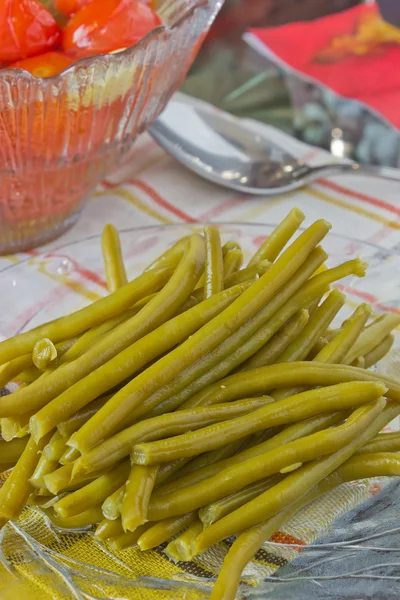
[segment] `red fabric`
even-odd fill
[[[294,69],[322,83],[341,95],[361,101],[382,114],[397,127],[400,128],[400,30],[381,21],[375,5],[360,5],[352,9],[310,22],[301,22],[268,29],[258,29],[250,31],[285,63]],[[357,36],[362,20],[374,17],[374,32],[366,53],[359,55],[349,52],[345,55],[340,56],[333,46],[342,35]],[[386,40],[382,43],[382,28],[386,33],[390,27],[391,38],[399,37],[396,41]],[[336,58],[329,60],[329,53],[336,53]]]

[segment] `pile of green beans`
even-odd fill
[[[235,600],[243,569],[275,531],[310,502],[344,482],[370,477],[400,475],[400,433],[380,433],[400,412],[400,383],[369,370],[391,350],[400,321],[398,313],[375,315],[369,305],[361,304],[341,325],[338,316],[346,302],[346,296],[330,286],[346,276],[364,277],[367,265],[357,257],[333,268],[325,266],[328,256],[321,245],[331,226],[321,219],[299,233],[305,215],[295,207],[288,214],[243,267],[243,251],[236,241],[221,242],[219,228],[210,226],[177,241],[132,281],[125,267],[118,232],[111,224],[104,228],[101,246],[109,295],[82,309],[0,343],[0,386],[16,381],[19,389],[0,400],[0,471],[9,471],[0,492],[0,527],[17,518],[26,505],[43,511],[56,528],[70,530],[95,525],[95,536],[115,552],[137,546],[144,552],[167,542],[165,552],[171,560],[188,561],[230,536],[238,536],[228,552],[211,595],[212,600]]]

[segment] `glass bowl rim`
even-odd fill
[[[148,232],[152,230],[159,231],[178,229],[183,228],[211,226],[217,227],[221,226],[226,227],[254,228],[259,227],[259,228],[266,227],[273,228],[277,226],[280,222],[266,223],[267,222],[258,223],[226,221],[217,222],[201,221],[186,223],[176,223],[148,225],[136,227],[117,228],[120,234],[135,232]],[[362,245],[376,250],[383,251],[389,256],[400,256],[400,250],[388,249],[373,243],[365,241],[361,239],[345,235],[330,230],[328,236],[344,240],[348,242],[356,242]],[[57,252],[75,245],[96,239],[101,240],[101,232],[99,233],[90,235],[86,237],[80,237],[63,244],[57,244],[53,245],[47,250],[40,246],[38,256],[51,252]],[[22,265],[32,258],[28,255],[17,263],[12,263],[0,268],[0,274],[4,272]],[[305,230],[308,226],[302,226],[298,228],[299,233]],[[63,241],[61,236],[57,241]]]
[[[99,59],[105,60],[108,66],[116,56],[127,57],[132,55],[138,50],[145,46],[164,32],[171,34],[177,27],[190,18],[191,15],[198,9],[204,7],[210,7],[211,0],[197,0],[192,4],[187,6],[179,17],[170,25],[161,25],[153,29],[136,43],[130,47],[110,53],[101,53],[78,59],[57,74],[45,78],[37,77],[24,69],[18,68],[4,68],[0,69],[0,79],[14,76],[15,78],[24,79],[28,81],[43,81],[51,83],[55,83],[62,82],[65,77],[76,69],[83,67],[89,68]],[[216,5],[218,10],[222,5],[224,0],[217,0]]]

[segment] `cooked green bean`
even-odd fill
[[[305,216],[302,211],[297,208],[293,208],[278,226],[273,231],[267,238],[250,260],[247,266],[251,266],[261,260],[265,260],[266,259],[272,262],[276,259],[287,243],[298,229],[304,220]]]
[[[239,536],[229,550],[212,591],[210,600],[234,600],[243,570],[266,541],[286,522],[302,508],[322,494],[328,492],[344,482],[369,477],[400,474],[400,462],[397,456],[395,460],[388,458],[383,462],[379,460],[368,462],[368,457],[363,461],[358,461],[356,457],[351,457],[345,463],[315,486],[304,496],[259,525],[247,530]]]
[[[87,450],[112,433],[129,414],[134,419],[134,409],[140,405],[163,385],[168,383],[187,367],[208,352],[215,348],[259,309],[284,283],[290,279],[318,243],[329,232],[330,225],[323,221],[317,221],[296,240],[267,272],[221,313],[209,321],[184,342],[136,377],[121,390],[80,430],[79,435],[74,434],[72,443],[81,450]]]
[[[153,495],[149,510],[149,519],[154,520],[179,515],[211,503],[237,491],[250,484],[280,472],[285,468],[294,464],[312,461],[321,456],[335,452],[361,434],[371,421],[371,413],[376,417],[376,411],[372,413],[370,406],[360,406],[344,424],[334,428],[317,432],[251,458],[222,470],[214,476],[195,484],[168,494],[157,492]]]
[[[110,472],[99,477],[78,490],[75,491],[59,500],[54,506],[56,513],[63,517],[69,517],[80,513],[94,506],[101,505],[107,497],[113,493],[117,489],[127,480],[130,468],[129,461],[125,461]]]
[[[224,278],[224,287],[227,288],[242,282],[252,280],[261,276],[271,267],[271,262],[264,260],[256,264],[251,267],[247,267],[236,272]]]
[[[58,356],[57,350],[55,346],[51,340],[47,338],[41,338],[35,343],[32,353],[32,361],[35,366],[42,372],[46,370],[50,365]]]
[[[343,481],[348,481],[354,479],[365,479],[378,476],[382,477],[387,476],[400,476],[400,457],[397,453],[387,452],[383,451],[353,456],[340,467],[336,472],[338,477]]]
[[[71,482],[73,466],[73,463],[69,463],[44,476],[44,480],[45,486],[52,494],[56,495],[62,492],[77,488],[80,484],[85,483],[89,480],[94,478],[94,475],[83,474],[79,477],[74,478],[74,482]]]
[[[119,536],[124,534],[124,532],[121,521],[120,519],[110,520],[106,518],[101,520],[95,532],[95,537],[101,540],[107,540],[111,538]]]
[[[368,306],[364,304],[358,307],[351,317],[347,320],[342,328],[320,352],[319,351],[313,360],[321,362],[330,363],[341,362],[362,331],[364,326],[370,315],[370,310]],[[304,391],[305,387],[294,387],[292,388],[281,389],[272,391],[272,395],[276,401],[283,399],[291,395]],[[302,358],[307,358],[305,352]]]
[[[180,479],[187,474],[195,471],[197,472],[201,469],[203,469],[232,457],[240,450],[242,450],[244,446],[244,440],[240,439],[216,449],[217,450],[212,450],[189,460],[179,471],[174,479]],[[162,469],[163,464],[160,468]]]
[[[169,395],[169,400],[163,406],[159,405],[158,410],[165,409],[168,402],[168,411],[179,406],[186,408],[196,405],[199,391],[219,380],[254,354],[290,318],[300,307],[308,305],[313,298],[328,290],[328,284],[351,273],[361,275],[364,271],[364,265],[357,260],[345,263],[339,267],[327,271],[322,274],[312,278],[307,282],[277,311],[254,333],[251,325],[264,321],[265,314],[270,311],[270,305],[265,305],[258,315],[248,322],[224,344],[231,345],[234,339],[236,349],[231,347],[223,349],[226,356],[222,361],[220,356],[216,356],[211,353],[202,360],[194,369],[200,369],[200,363],[203,369],[207,366],[204,376],[200,377],[177,394],[173,396]],[[222,353],[223,344],[216,352]],[[275,301],[280,298],[277,294]]]
[[[199,408],[162,415],[136,423],[130,427],[121,431],[84,454],[75,462],[73,471],[74,475],[83,472],[91,472],[110,467],[129,454],[133,445],[139,441],[155,440],[177,434],[198,429],[210,424],[233,418],[236,416],[250,413],[271,402],[269,396],[253,398],[231,403],[204,408]]]
[[[80,452],[74,448],[66,447],[65,451],[62,455],[59,460],[60,465],[66,465],[75,461],[80,456]]]
[[[359,381],[380,381],[387,385],[388,389],[386,394],[388,398],[400,402],[400,384],[394,381],[366,370],[346,365],[336,364],[325,365],[325,363],[301,361],[288,364],[276,364],[229,376],[210,386],[191,399],[190,404],[194,406],[200,405],[204,406],[267,393],[276,387],[300,386],[321,386],[332,385],[344,382]]]
[[[197,520],[197,512],[193,512],[186,515],[160,521],[154,524],[142,534],[137,541],[139,546],[142,551],[150,549],[160,545],[168,540],[177,534],[185,528],[188,527]]]
[[[84,424],[108,401],[111,396],[107,395],[92,401],[65,421],[58,424],[57,428],[63,437],[69,437]]]
[[[369,411],[370,423],[357,437],[334,453],[311,462],[291,473],[280,482],[259,496],[205,529],[195,540],[193,544],[193,555],[197,555],[213,544],[231,535],[239,533],[264,521],[304,496],[316,485],[351,457],[354,452],[377,434],[382,427],[386,424],[389,412],[383,412],[386,402],[384,398],[380,398],[373,405],[365,407],[365,411]],[[393,417],[400,413],[400,406],[396,405],[392,408]]]
[[[171,276],[172,272],[171,268],[167,268],[148,273],[144,273],[127,285],[106,297],[65,317],[59,318],[27,332],[15,336],[7,340],[0,342],[0,363],[4,363],[18,356],[31,352],[38,339],[46,337],[50,339],[55,343],[73,337],[106,320],[121,313],[143,297],[162,288]]]
[[[102,509],[104,516],[107,520],[114,520],[120,518],[122,504],[125,493],[125,483],[118,488],[118,489],[105,499],[102,505]]]
[[[56,425],[72,415],[104,392],[115,386],[148,363],[153,359],[178,344],[189,336],[211,318],[220,312],[238,297],[243,290],[250,286],[244,283],[236,287],[222,292],[168,321],[136,342],[79,382],[36,414],[35,421],[45,421],[47,428],[52,424]],[[93,424],[92,419],[97,421],[99,413],[103,411],[108,412],[108,404],[118,397],[117,393],[112,399],[86,422],[74,436],[80,436],[84,431],[84,439],[90,444],[87,434],[87,427],[90,431]],[[86,352],[82,359],[90,353]]]
[[[118,551],[135,546],[137,544],[138,540],[153,524],[151,523],[147,523],[137,528],[134,532],[124,533],[120,535],[110,538],[107,540],[110,547],[113,551]]]
[[[363,356],[372,350],[386,338],[400,323],[400,314],[392,313],[387,313],[379,320],[372,324],[367,328],[365,328],[345,358],[344,362],[347,364],[351,364],[354,360],[360,356]]]
[[[51,438],[48,444],[44,447],[43,454],[47,459],[58,462],[61,457],[65,451],[66,447],[66,438],[62,436],[60,432],[56,431]]]
[[[226,421],[205,427],[199,430],[157,441],[137,444],[134,448],[132,458],[137,464],[157,464],[184,457],[197,455],[204,451],[216,448],[252,433],[271,427],[309,418],[317,414],[322,413],[348,409],[373,400],[386,393],[387,387],[381,383],[367,382],[350,382],[316,389],[301,393],[278,402],[260,408],[249,414]]]
[[[199,511],[199,518],[206,528],[207,527],[253,499],[283,479],[283,475],[280,474],[257,481],[232,494],[203,507]]]
[[[219,230],[214,227],[206,226],[204,229],[204,235],[206,254],[204,289],[204,298],[208,298],[215,294],[220,292],[224,287],[224,281],[223,258],[221,246],[221,242]]]
[[[382,433],[378,434],[375,438],[370,441],[364,446],[357,451],[357,454],[377,453],[386,452],[400,452],[400,432],[389,432],[387,433]]]
[[[369,368],[374,365],[387,355],[391,349],[394,343],[395,338],[393,334],[389,334],[374,348],[364,356],[364,368]]]
[[[49,460],[43,453],[40,457],[37,465],[30,480],[32,486],[37,489],[41,489],[45,488],[44,476],[55,471],[58,467],[58,461],[54,460]]]
[[[242,264],[243,260],[243,254],[241,248],[230,248],[223,258],[223,271],[224,279],[235,275],[239,270]]]
[[[26,437],[29,433],[29,423],[30,417],[34,414],[31,410],[30,412],[21,414],[21,415],[11,418],[1,418],[1,434],[3,439],[8,442],[16,438],[21,438]]]
[[[127,283],[127,277],[123,260],[119,235],[117,230],[112,224],[107,224],[104,228],[102,234],[101,243],[105,269],[106,279],[109,292],[112,293]]]
[[[160,256],[152,262],[149,266],[145,268],[144,272],[152,271],[167,267],[175,269],[181,260],[184,253],[187,249],[189,245],[190,235],[188,235],[181,238],[176,242]]]
[[[133,532],[138,527],[148,521],[147,516],[148,507],[150,499],[155,483],[158,470],[158,466],[153,466],[149,467],[140,465],[132,465],[126,487],[121,510],[121,518],[124,531],[128,531]]]
[[[95,524],[102,520],[102,514],[99,506],[94,506],[78,514],[68,517],[62,517],[56,513],[52,509],[44,511],[53,524],[60,529],[73,530]]]
[[[290,318],[282,328],[277,331],[267,343],[263,346],[248,360],[242,365],[238,372],[244,371],[266,365],[275,363],[279,357],[299,334],[303,330],[309,319],[309,312],[305,309],[301,309]]]
[[[319,335],[323,334],[336,315],[345,303],[345,296],[335,288],[327,297],[320,306],[319,305],[305,327],[299,335],[288,347],[279,358],[278,362],[282,363],[287,362],[292,362],[301,360],[305,360],[312,347],[318,339]],[[329,272],[327,270],[324,275]]]
[[[184,561],[189,561],[192,559],[191,548],[191,544],[196,537],[200,534],[203,529],[203,523],[197,518],[187,529],[174,540],[169,543],[165,550],[166,555],[175,562]]]
[[[49,439],[50,434],[37,443],[30,437],[26,445],[13,470],[0,489],[0,520],[16,519],[24,507],[33,488],[29,480],[32,476],[38,463],[40,457],[40,453]]]
[[[21,355],[0,366],[0,389],[4,387],[8,383],[16,379],[17,376],[22,372],[32,367],[32,353]]]
[[[225,459],[223,458],[212,464],[187,473],[183,472],[181,477],[166,484],[157,489],[157,493],[162,494],[166,494],[203,481],[219,473],[223,470],[273,450],[298,439],[312,434],[337,424],[344,420],[347,415],[344,411],[330,414],[322,414],[317,416],[288,426],[278,433],[260,442],[253,445],[249,444],[243,448],[240,452]]]
[[[18,460],[22,454],[28,442],[27,438],[20,438],[22,439],[15,438],[8,442],[4,440],[0,439],[0,469],[5,470],[3,465],[14,465]]]

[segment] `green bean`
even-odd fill
[[[31,410],[30,412],[22,414],[13,418],[1,418],[1,433],[4,440],[8,442],[16,438],[21,438],[26,437],[29,433],[29,423],[30,417],[34,414]]]
[[[22,454],[27,444],[28,439],[24,438],[19,439],[17,438],[7,442],[4,440],[0,439],[0,469],[5,470],[3,465],[14,465],[18,460]]]
[[[150,549],[160,545],[174,536],[197,520],[197,512],[193,512],[186,515],[163,520],[154,524],[141,535],[137,541],[139,546],[142,551]]]
[[[241,249],[238,247],[229,249],[223,257],[223,271],[224,279],[230,277],[234,276],[239,270],[242,264],[243,260],[243,254]]]
[[[89,480],[94,478],[95,476],[91,474],[89,475],[83,474],[79,477],[76,477],[72,483],[71,481],[73,464],[69,463],[44,476],[44,480],[45,486],[52,494],[56,495],[61,492],[68,491],[71,489],[76,489],[81,483],[85,483]]]
[[[101,540],[107,540],[114,537],[118,536],[123,535],[124,532],[121,521],[120,519],[110,520],[105,517],[99,524],[95,532],[95,537]]]
[[[189,245],[190,235],[188,235],[181,238],[176,242],[160,256],[152,262],[149,266],[145,268],[144,272],[152,271],[167,267],[175,269],[181,260],[184,253],[187,249]]]
[[[102,520],[102,515],[100,507],[92,507],[78,514],[68,517],[62,517],[52,510],[44,510],[45,513],[51,521],[57,528],[69,530],[74,530],[98,523]]]
[[[279,357],[304,328],[309,319],[309,312],[305,309],[301,309],[290,318],[282,328],[278,330],[276,334],[249,359],[242,365],[238,372],[244,371],[266,365],[275,363]]]
[[[389,334],[374,348],[364,356],[364,368],[369,368],[377,363],[388,354],[392,347],[395,339],[393,334]]]
[[[386,452],[400,452],[400,432],[390,432],[388,433],[381,433],[357,451],[357,454],[377,453]]]
[[[58,462],[54,460],[49,460],[43,453],[40,457],[37,465],[30,480],[32,486],[37,489],[41,489],[45,488],[44,476],[55,471],[59,467]]]
[[[106,279],[109,292],[112,293],[127,283],[127,277],[123,260],[119,235],[117,230],[112,224],[108,224],[103,228],[101,243],[106,275]]]
[[[326,255],[322,249],[317,248],[311,254],[299,270],[285,286],[251,318],[228,337],[212,351],[208,353],[148,398],[135,413],[136,418],[144,414],[152,407],[151,416],[174,410],[179,406],[190,407],[190,397],[211,382],[219,379],[248,358],[270,338],[303,304],[307,304],[312,296],[321,289],[325,290],[325,281],[317,280],[317,286],[300,286],[315,269],[315,265],[326,259]]]
[[[210,600],[234,600],[240,580],[241,574],[247,564],[267,540],[286,522],[302,508],[322,494],[328,492],[344,482],[362,478],[386,475],[387,464],[391,463],[390,459],[383,464],[378,460],[377,462],[371,461],[370,468],[366,476],[366,465],[358,462],[356,457],[352,457],[340,467],[314,487],[304,496],[283,510],[277,513],[259,525],[247,530],[239,536],[229,550],[212,591]],[[400,463],[398,457],[393,463],[393,471],[389,474],[399,474]]]
[[[77,475],[82,472],[91,472],[110,467],[129,454],[133,445],[139,441],[155,440],[191,430],[196,430],[210,424],[233,418],[238,415],[247,414],[272,401],[269,397],[260,397],[223,405],[215,405],[206,409],[198,408],[164,415],[141,421],[111,437],[81,456],[74,464],[73,474]]]
[[[41,371],[45,371],[58,356],[57,350],[55,346],[51,340],[47,338],[41,338],[35,343],[32,353],[32,361],[35,366]]]
[[[299,335],[280,356],[278,362],[282,363],[287,362],[292,362],[300,360],[305,360],[310,350],[317,340],[320,334],[323,334],[336,315],[345,303],[345,296],[337,290],[333,290],[316,310],[303,330]],[[325,274],[330,272],[326,270]]]
[[[224,278],[224,287],[228,288],[248,280],[252,280],[261,276],[271,267],[271,263],[267,260],[263,260],[256,264],[251,267],[247,267],[243,269],[237,271],[229,275]]]
[[[51,438],[48,444],[44,447],[43,454],[47,459],[58,462],[61,457],[65,451],[66,447],[66,441],[65,437],[63,437],[59,431],[56,431]]]
[[[288,426],[272,437],[268,437],[259,443],[245,447],[239,453],[225,459],[222,459],[211,465],[206,466],[193,472],[183,473],[181,477],[166,484],[157,489],[158,494],[167,494],[195,484],[205,480],[219,473],[223,470],[278,448],[284,445],[332,426],[342,421],[348,414],[344,412],[337,412],[330,414],[322,414],[300,422]]]
[[[400,385],[394,381],[363,369],[339,364],[326,364],[315,361],[311,362],[303,361],[288,364],[276,364],[229,376],[212,385],[191,399],[191,404],[195,406],[200,404],[204,406],[267,393],[276,387],[283,387],[304,385],[309,386],[324,386],[353,381],[380,381],[388,386],[387,397],[400,403]]]
[[[4,387],[8,383],[16,379],[17,376],[22,372],[32,367],[32,353],[26,354],[25,355],[14,358],[5,364],[0,365],[0,389]]]
[[[178,344],[189,336],[211,318],[220,312],[244,291],[250,284],[240,284],[239,286],[226,290],[168,321],[136,342],[62,394],[55,400],[36,414],[34,422],[38,421],[41,427],[45,421],[46,428],[55,425],[71,416],[92,400],[116,385],[147,364],[153,359]],[[74,436],[79,437],[84,431],[84,439],[90,444],[87,430],[92,428],[93,420],[96,422],[100,414],[108,413],[109,403],[113,403],[126,386],[125,386],[89,419]],[[133,380],[136,381],[142,377],[142,373]],[[82,359],[90,353],[88,352]]]
[[[66,465],[75,461],[80,456],[80,452],[74,448],[66,447],[65,451],[62,455],[59,460],[60,465]]]
[[[130,468],[129,461],[125,461],[119,465],[114,470],[99,477],[83,487],[60,499],[54,506],[56,513],[63,517],[69,517],[80,513],[94,506],[101,505],[107,497],[113,493],[117,489],[127,480]]]
[[[364,429],[370,422],[370,406],[360,406],[344,424],[332,429],[320,431],[288,443],[284,445],[224,469],[212,477],[169,494],[155,493],[150,504],[149,513],[149,518],[153,520],[170,517],[191,511],[216,501],[270,475],[277,474],[287,467],[297,463],[308,462],[326,454],[335,452],[362,433]]]
[[[252,433],[271,427],[309,418],[317,414],[350,408],[373,400],[386,392],[387,388],[384,384],[369,382],[353,382],[329,386],[301,393],[276,403],[269,404],[246,415],[205,427],[199,430],[157,441],[137,444],[134,448],[132,458],[137,464],[157,464],[184,457],[197,455],[206,450],[214,449]]]
[[[125,532],[129,531],[133,532],[138,527],[148,521],[147,516],[148,507],[151,495],[154,488],[156,478],[158,470],[158,466],[152,466],[150,467],[138,465],[132,465],[128,480],[127,480],[125,492],[121,509],[121,517],[123,528]]]
[[[377,434],[387,421],[388,412],[382,412],[387,402],[382,397],[369,407],[365,407],[365,411],[369,413],[370,419],[369,423],[361,433],[349,443],[338,450],[334,453],[311,462],[291,473],[282,481],[257,497],[204,530],[195,540],[193,544],[193,555],[197,555],[211,545],[233,534],[239,533],[264,521],[283,509],[289,506],[307,494],[307,492],[351,457],[354,452]],[[393,416],[400,413],[400,407],[396,405],[391,409]]]
[[[283,475],[276,475],[254,482],[232,494],[203,507],[199,511],[199,517],[204,526],[208,527],[228,514],[239,508],[282,480]]]
[[[118,315],[146,295],[158,290],[168,281],[172,272],[169,267],[155,272],[143,274],[127,285],[106,297],[99,300],[87,307],[83,308],[68,316],[57,319],[11,338],[0,343],[0,363],[4,363],[18,356],[31,352],[38,339],[46,337],[50,339],[55,343],[73,337],[111,317]]]
[[[400,456],[396,453],[382,451],[353,456],[337,470],[337,476],[343,481],[349,481],[355,479],[365,479],[374,477],[395,476],[400,476]]]
[[[169,543],[165,550],[166,555],[175,562],[184,561],[189,561],[192,559],[191,548],[191,544],[195,538],[200,534],[203,529],[203,524],[198,518],[178,537]]]
[[[106,395],[92,401],[65,421],[58,424],[57,428],[63,437],[69,437],[91,418],[109,399],[111,395]]]
[[[197,472],[201,469],[203,469],[232,457],[240,450],[243,451],[244,441],[240,439],[216,449],[197,456],[189,460],[179,471],[175,479],[180,479],[188,473]],[[163,465],[159,468],[161,469]]]
[[[297,208],[293,208],[283,220],[268,237],[249,261],[248,266],[251,266],[261,260],[265,260],[266,259],[273,262],[278,256],[287,243],[298,229],[304,220],[305,216],[302,211]]]
[[[204,358],[207,368],[205,375],[189,385],[178,394],[169,398],[168,402],[170,407],[177,405],[186,408],[196,405],[198,399],[202,394],[201,390],[215,381],[219,380],[254,354],[298,309],[309,304],[312,299],[328,290],[328,284],[351,273],[362,275],[364,271],[364,265],[357,260],[345,263],[334,269],[329,270],[322,274],[312,278],[307,282],[266,322],[254,333],[250,336],[252,330],[251,323],[259,322],[261,315],[265,316],[265,313],[270,310],[267,304],[256,317],[242,328],[241,332],[236,332],[239,339],[235,339],[236,350],[225,348],[226,358],[222,360],[218,357],[219,363],[214,366],[210,365],[211,360],[216,358],[210,354]],[[245,335],[241,340],[241,333]],[[164,411],[167,406],[163,405]]]
[[[102,509],[104,516],[108,520],[114,520],[120,518],[122,504],[125,492],[125,483],[118,488],[118,489],[105,499],[102,505]]]
[[[206,256],[204,290],[204,298],[208,298],[215,294],[220,292],[224,287],[223,258],[219,230],[213,227],[207,226],[204,229],[204,233]]]
[[[347,364],[351,364],[355,359],[368,353],[384,340],[386,336],[390,334],[400,323],[400,314],[392,313],[387,313],[378,321],[377,321],[363,331],[345,358],[344,362]]]
[[[32,486],[29,480],[32,476],[38,463],[40,456],[40,452],[48,441],[50,436],[48,435],[37,443],[30,437],[26,445],[13,470],[0,489],[0,520],[16,519],[20,514],[33,490]]]
[[[107,540],[110,547],[114,552],[117,551],[135,546],[137,544],[138,540],[153,524],[151,523],[147,523],[137,528],[134,532],[124,533],[120,535],[110,538]]]
[[[128,415],[135,417],[134,410],[163,385],[168,383],[199,358],[216,347],[258,310],[297,270],[315,246],[328,232],[330,225],[323,221],[318,221],[309,228],[287,249],[279,260],[258,280],[221,313],[209,321],[184,342],[136,377],[114,396],[80,431],[80,435],[74,434],[73,444],[81,450],[87,450],[111,434]]]

